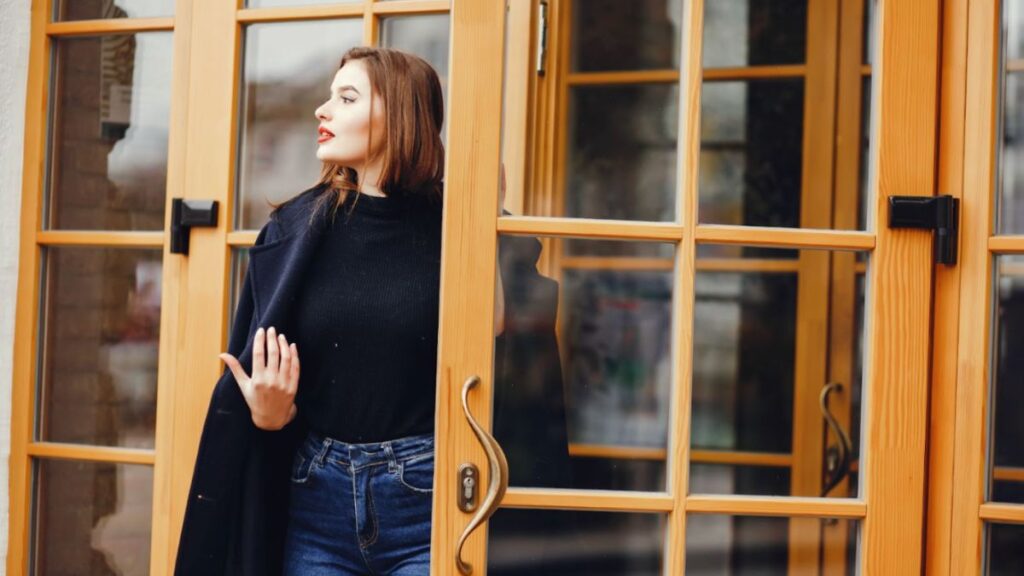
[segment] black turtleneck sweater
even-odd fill
[[[302,366],[296,401],[299,413],[316,432],[351,443],[376,442],[434,431],[440,262],[441,206],[421,199],[382,197],[352,193],[328,226],[299,291],[292,329]]]

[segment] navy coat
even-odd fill
[[[273,576],[281,573],[287,514],[290,469],[295,452],[307,429],[301,415],[280,431],[264,431],[254,426],[249,409],[230,370],[225,370],[214,388],[202,432],[177,553],[175,575]],[[535,238],[502,236],[499,241],[499,263],[504,285],[506,313],[505,332],[496,339],[495,370],[494,434],[508,451],[512,485],[569,486],[569,465],[562,375],[554,329],[558,297],[558,283],[538,274],[535,267],[541,245]],[[252,360],[252,343],[257,328],[275,326],[279,332],[289,333],[289,322],[298,287],[323,235],[323,226],[310,222],[314,200],[324,189],[314,186],[279,208],[260,232],[249,254],[250,260],[240,293],[227,348],[250,373]],[[527,425],[524,415],[533,418]]]

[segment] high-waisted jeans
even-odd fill
[[[432,433],[374,443],[352,444],[310,433],[297,452],[292,468],[289,519],[284,556],[285,576],[424,576],[429,575],[432,498],[434,463],[434,442]]]

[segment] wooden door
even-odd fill
[[[887,228],[888,196],[934,194],[939,9],[927,3],[806,3],[801,51],[766,40],[768,54],[729,50],[754,38],[709,36],[707,27],[733,15],[719,3],[549,1],[534,8],[549,19],[543,75],[530,79],[537,98],[527,148],[536,163],[527,166],[520,211],[497,218],[500,165],[510,154],[505,86],[516,86],[512,56],[522,44],[498,3],[454,3],[452,13],[451,117],[443,275],[433,573],[558,574],[717,574],[782,565],[794,573],[919,573],[923,538],[926,426],[933,262],[929,233]],[[557,335],[562,377],[525,369],[509,382],[508,361],[531,364],[493,336],[496,263],[524,236],[542,240],[538,268],[558,283],[558,319],[537,313],[550,305],[550,290],[529,291],[528,273],[501,272],[508,326]],[[845,487],[822,497],[821,465],[832,438],[815,406],[824,385],[851,377],[837,397],[861,438],[858,462]],[[460,468],[471,462],[482,474],[476,510],[459,508]],[[866,8],[874,40],[865,55],[857,42],[836,39]],[[855,393],[858,289],[863,293],[865,381]],[[863,134],[868,137],[865,211],[857,218],[856,167]],[[504,450],[507,468],[489,459],[469,420],[476,421]],[[862,95],[870,104],[869,129],[862,134],[855,110]],[[765,115],[783,113],[795,108],[799,124],[758,122]],[[798,177],[787,183],[774,168],[795,157]],[[794,16],[766,8],[750,27]],[[793,211],[757,209],[773,199]],[[732,358],[735,373],[723,375],[719,368]],[[785,430],[780,440],[757,432]],[[760,391],[756,398],[725,389]]]

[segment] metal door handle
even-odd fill
[[[852,445],[848,435],[828,409],[828,397],[834,391],[843,389],[842,384],[835,382],[826,385],[822,390],[820,396],[820,405],[824,419],[838,439],[838,446],[829,446],[828,451],[833,457],[827,459],[826,466],[824,484],[821,495],[823,497],[828,495],[849,473],[851,465]]]
[[[481,443],[487,456],[490,474],[487,494],[476,514],[465,528],[458,542],[455,554],[456,565],[460,573],[465,576],[472,574],[473,566],[463,561],[462,556],[463,547],[470,534],[480,525],[488,520],[497,509],[507,489],[509,476],[507,460],[498,442],[486,431],[479,425],[471,413],[468,402],[468,395],[470,390],[480,383],[480,377],[475,375],[468,378],[464,383],[461,394],[463,410],[470,425],[478,439]]]

